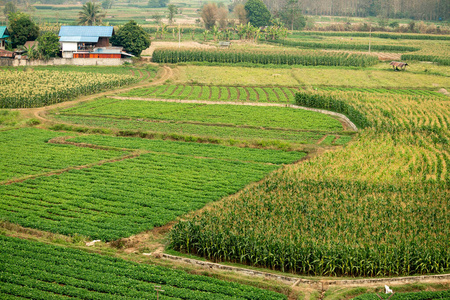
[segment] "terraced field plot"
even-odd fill
[[[298,144],[316,144],[324,134],[323,131],[301,131],[275,130],[263,130],[259,128],[249,128],[222,126],[204,126],[197,124],[152,122],[141,120],[127,120],[108,118],[102,118],[90,116],[79,116],[59,114],[52,116],[55,120],[76,125],[87,126],[98,128],[111,128],[120,129],[119,133],[127,134],[134,132],[137,136],[139,132],[152,132],[161,135],[162,138],[179,139],[197,140],[210,139],[215,142],[222,141],[229,144],[234,144],[239,142],[262,144],[260,145],[269,144],[289,143]]]
[[[156,299],[155,285],[161,286],[164,292],[160,295],[160,299],[203,299],[207,300],[222,299],[263,299],[267,300],[288,299],[285,295],[235,283],[223,281],[205,276],[191,275],[185,272],[162,267],[133,263],[119,259],[62,247],[52,246],[37,242],[33,242],[0,235],[0,263],[1,267],[0,280],[0,298],[5,299],[63,299],[72,298],[95,299]]]
[[[214,145],[179,143],[146,140],[88,136],[73,139],[78,141],[121,148],[142,149],[140,156],[80,169],[74,169],[57,175],[40,177],[6,185],[0,185],[0,215],[2,219],[28,227],[69,235],[77,233],[104,240],[111,240],[132,235],[164,224],[187,212],[201,208],[207,203],[236,192],[251,182],[262,179],[267,173],[279,167],[279,163],[290,163],[303,157],[305,153],[226,147]],[[70,145],[51,145],[57,148],[67,149],[80,151],[79,155],[87,155],[91,152],[112,153],[116,155],[124,152],[96,150]],[[41,130],[23,129],[36,136],[56,136],[61,135]],[[47,167],[43,161],[37,170],[24,168],[24,172],[39,172]],[[47,156],[59,162],[53,167],[64,166],[64,158]],[[27,151],[27,144],[21,146],[30,157],[34,155]],[[36,146],[32,143],[28,149],[36,151]],[[75,163],[76,154],[70,162]]]
[[[134,97],[153,98],[170,99],[193,100],[229,101],[248,102],[264,102],[287,103],[293,103],[295,93],[298,92],[298,88],[290,87],[247,87],[225,86],[207,86],[185,85],[163,85],[161,86],[157,86],[132,90],[128,92],[120,94],[121,97]]]
[[[330,91],[319,90],[312,93],[318,97],[314,107],[328,108],[334,100],[338,101],[342,99],[365,117],[372,125],[361,131],[356,142],[334,152],[330,152],[310,161],[273,173],[261,183],[235,197],[230,197],[216,204],[214,209],[203,212],[189,220],[176,224],[171,236],[172,245],[175,249],[197,254],[213,260],[225,260],[304,274],[319,275],[381,276],[441,273],[449,273],[450,225],[449,210],[450,158],[448,144],[450,140],[450,109],[448,97],[429,95],[394,95],[387,93],[374,93],[336,90]],[[331,142],[331,134],[321,142]]]
[[[88,148],[80,148],[68,145],[64,145],[48,143],[52,138],[63,136],[65,134],[29,128],[24,128],[20,129],[0,132],[0,142],[1,146],[0,157],[0,182],[22,177],[29,175],[33,175],[62,169],[75,166],[85,165],[99,161],[115,158],[119,158],[129,153],[128,152],[113,150],[96,150]]]
[[[194,122],[202,124],[208,124],[261,127],[272,128],[282,128],[298,130],[303,129],[342,130],[342,126],[339,121],[323,114],[291,108],[220,105],[188,104],[157,102],[134,101],[128,100],[119,101],[112,99],[100,99],[100,100],[76,107],[63,110],[64,114],[129,118],[141,118],[153,120],[176,122]]]

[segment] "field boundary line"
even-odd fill
[[[162,102],[185,103],[200,104],[223,105],[249,106],[272,107],[290,107],[290,108],[306,110],[320,113],[336,117],[343,121],[352,131],[358,131],[357,126],[346,116],[342,114],[326,110],[306,107],[285,103],[278,103],[256,102],[258,103],[250,102],[240,102],[220,101],[198,100],[190,100],[168,99],[151,98],[133,97],[125,97],[111,96],[110,98],[121,100],[137,100],[141,101]]]
[[[164,259],[178,261],[199,266],[205,268],[217,270],[237,272],[244,275],[256,277],[263,277],[266,279],[280,281],[291,284],[291,286],[295,286],[299,284],[334,286],[349,286],[362,285],[381,284],[404,283],[412,283],[428,281],[450,281],[450,274],[430,275],[425,275],[405,277],[381,278],[353,279],[331,280],[326,279],[324,280],[319,279],[315,280],[306,279],[284,275],[271,273],[239,267],[229,266],[211,262],[188,258],[162,253],[161,256]]]

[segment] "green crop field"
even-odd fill
[[[221,86],[223,87],[213,86],[183,85],[165,85],[146,88],[139,88],[117,95],[123,97],[159,98],[164,99],[195,100],[226,101],[237,102],[264,102],[287,103],[293,103],[295,93],[298,92],[298,88],[294,87],[253,87],[249,86],[245,87],[239,86]],[[220,97],[218,97],[218,92],[216,92],[216,88],[220,90]],[[178,87],[174,92],[173,86]]]
[[[111,240],[148,230],[156,226],[161,226],[183,214],[202,207],[207,203],[236,192],[251,182],[259,180],[277,167],[271,163],[288,163],[299,159],[305,155],[298,152],[268,151],[253,149],[234,149],[227,151],[222,146],[189,144],[174,144],[162,141],[144,141],[132,140],[132,147],[153,151],[136,157],[76,170],[70,170],[57,175],[40,177],[6,185],[0,185],[0,213],[2,219],[28,227],[65,234],[81,234],[95,238]],[[131,140],[86,138],[94,144],[98,140],[101,144],[123,147]],[[230,152],[228,157],[224,158],[226,152]]]
[[[68,145],[48,143],[49,140],[62,136],[64,134],[30,128],[5,131],[0,132],[0,143],[2,146],[0,153],[0,182],[32,175],[49,172],[75,166],[86,165],[98,161],[110,159],[128,154],[128,152],[108,150],[97,150],[86,148],[80,148]]]
[[[172,248],[219,260],[227,260],[302,274],[321,275],[383,276],[434,273],[445,273],[450,271],[450,220],[448,216],[450,196],[448,186],[450,182],[450,155],[448,146],[450,139],[449,101],[447,97],[435,97],[431,95],[397,95],[348,91],[317,91],[308,96],[299,96],[300,104],[330,109],[348,110],[351,106],[354,114],[364,120],[366,128],[359,134],[357,142],[333,153],[328,153],[306,163],[276,172],[259,185],[255,186],[236,197],[231,197],[216,205],[215,209],[209,210],[187,221],[178,223],[171,234]]]
[[[0,79],[2,83],[0,90],[0,108],[25,108],[36,107],[53,104],[71,99],[78,96],[95,93],[105,89],[109,89],[129,84],[138,81],[134,76],[127,75],[92,73],[40,70],[21,72],[17,70],[6,71],[0,72]],[[19,86],[17,82],[23,82]]]
[[[284,148],[284,143],[301,144],[314,144],[324,135],[324,131],[300,131],[280,130],[274,129],[268,130],[261,128],[249,128],[222,126],[216,126],[197,124],[154,122],[145,122],[142,120],[125,120],[109,118],[103,118],[88,116],[77,116],[60,114],[52,116],[55,121],[73,124],[73,131],[79,131],[77,124],[83,132],[89,128],[110,130],[111,128],[117,130],[119,135],[140,135],[144,133],[150,136],[158,136],[169,139],[195,141],[210,140],[215,143],[219,143],[232,144],[241,143],[253,145],[280,145]],[[63,126],[61,129],[66,130],[68,126]],[[59,126],[54,129],[60,129]]]
[[[0,276],[0,298],[5,299],[64,299],[71,298],[94,299],[156,299],[155,286],[161,287],[161,294],[160,299],[212,299],[288,299],[284,295],[243,285],[197,275],[192,275],[182,271],[144,264],[134,263],[119,259],[62,247],[48,245],[0,235],[0,245],[2,250],[0,254],[1,271]]]
[[[343,129],[339,121],[319,113],[284,107],[265,107],[222,105],[214,105],[158,102],[106,99],[100,99],[100,100],[64,110],[61,113],[68,115],[109,117],[118,118],[140,118],[150,120],[191,123],[194,122],[203,124],[258,127],[275,128],[283,128],[295,130],[308,129],[339,131]]]

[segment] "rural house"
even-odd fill
[[[5,50],[6,42],[6,38],[9,37],[9,33],[6,27],[7,26],[0,26],[0,48],[1,50]]]
[[[62,58],[115,58],[130,57],[131,55],[122,51],[122,47],[114,47],[110,46],[109,38],[114,34],[114,30],[112,26],[61,26],[59,33],[59,40],[61,44],[62,54]]]

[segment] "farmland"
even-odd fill
[[[342,126],[339,121],[318,113],[289,108],[271,107],[238,106],[226,105],[213,105],[159,102],[151,102],[127,100],[119,101],[112,99],[101,99],[99,100],[73,108],[63,110],[62,113],[67,114],[87,116],[101,116],[121,118],[141,118],[160,121],[180,122],[193,123],[240,126],[274,128],[282,128],[296,130],[305,129],[342,130]]]
[[[129,84],[137,80],[130,75],[122,75],[108,74],[104,75],[97,73],[64,72],[37,70],[30,72],[20,72],[16,70],[0,72],[0,79],[2,83],[0,90],[0,108],[25,108],[36,107],[53,104],[71,99],[77,96],[91,94],[102,90]],[[17,85],[19,81],[24,83]]]
[[[3,299],[31,298],[36,299],[65,299],[69,297],[96,299],[113,299],[136,298],[156,299],[155,292],[155,285],[161,286],[164,292],[160,299],[271,299],[287,299],[284,295],[243,285],[197,275],[192,275],[185,272],[162,267],[133,263],[119,259],[67,248],[47,245],[42,243],[7,237],[0,235],[0,245],[2,249],[0,256],[2,271],[0,277],[0,294]]]
[[[347,291],[343,279],[444,274],[450,272],[450,148],[449,65],[410,61],[406,71],[395,72],[390,65],[367,53],[346,53],[342,49],[363,51],[369,37],[336,33],[294,33],[285,40],[302,45],[236,42],[230,51],[159,50],[160,60],[170,62],[160,73],[154,64],[127,65],[115,68],[74,67],[0,68],[0,76],[22,79],[24,91],[11,86],[3,92],[16,107],[48,107],[0,111],[0,266],[0,298],[156,298],[155,285],[162,285],[161,299],[346,299],[364,293],[380,292],[379,287]],[[372,51],[400,51],[389,55],[428,55],[441,58],[448,47],[447,38],[435,39],[407,35],[398,40],[391,34],[374,33]],[[206,260],[269,273],[292,277],[288,284],[236,273],[198,267]],[[355,132],[342,117],[294,108],[294,104],[344,114],[359,127]],[[423,293],[404,297],[447,297],[448,292],[436,292],[427,284]],[[191,266],[180,262],[181,258],[202,260]],[[90,98],[78,96],[112,90]],[[359,299],[375,299],[376,294],[365,294]],[[102,240],[91,247],[88,242],[94,239]],[[119,87],[139,82],[135,87]],[[448,283],[435,289],[448,289]]]
[[[269,172],[279,167],[273,164],[289,163],[304,157],[303,153],[239,148],[228,150],[222,146],[150,141],[137,139],[125,140],[118,138],[80,138],[79,141],[122,149],[129,144],[131,148],[149,150],[136,157],[132,156],[117,161],[104,163],[80,169],[74,169],[50,176],[45,176],[0,186],[1,199],[0,208],[2,219],[28,227],[70,235],[76,233],[104,240],[112,240],[138,233],[165,224],[178,216],[199,208],[210,202],[236,192],[251,182],[259,180]],[[48,160],[56,160],[54,168],[70,163],[75,164],[75,158],[65,163],[60,156],[49,157]],[[36,138],[29,136],[30,146],[28,152],[36,149],[32,142]],[[66,148],[74,150],[74,145],[54,145]],[[35,132],[38,134],[52,136],[50,132]],[[29,168],[21,171],[31,173],[36,170]],[[27,145],[22,143],[21,147],[27,149]],[[86,149],[84,155],[92,149]],[[117,150],[111,153],[117,156]],[[101,153],[105,150],[95,150]]]
[[[370,126],[359,135],[359,141],[342,150],[327,154],[309,162],[275,173],[258,186],[254,186],[238,196],[226,199],[226,207],[220,202],[215,210],[210,210],[188,221],[179,223],[172,233],[172,246],[176,249],[192,252],[217,260],[228,260],[303,274],[323,275],[386,276],[447,272],[450,267],[449,257],[450,225],[447,212],[450,197],[448,191],[450,157],[448,150],[448,117],[449,113],[448,98],[444,97],[398,95],[394,98],[390,95],[336,91],[319,91],[314,93],[318,99],[328,100],[315,102],[317,107],[327,108],[332,107],[332,99],[343,99],[366,116]],[[189,237],[189,245],[184,238]],[[185,236],[188,229],[190,234]]]

